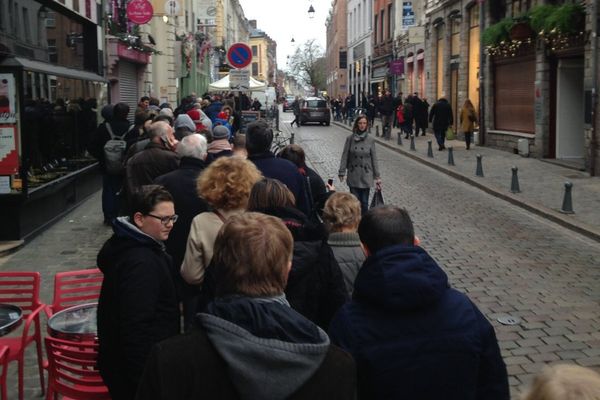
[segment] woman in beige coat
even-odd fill
[[[475,125],[477,121],[477,115],[473,105],[471,101],[468,98],[464,103],[461,109],[460,114],[460,127],[465,136],[466,148],[469,151]]]
[[[188,284],[200,286],[203,282],[205,270],[212,260],[214,243],[218,232],[225,221],[231,216],[245,212],[250,192],[254,184],[262,178],[261,174],[252,162],[243,159],[239,157],[221,157],[212,163],[198,178],[197,187],[199,196],[206,200],[213,209],[213,211],[201,213],[193,219],[189,235],[184,259],[180,271],[183,278]]]

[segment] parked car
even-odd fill
[[[295,97],[293,96],[286,96],[283,103],[283,112],[289,111],[293,109],[292,105],[295,99]]]
[[[302,101],[300,109],[300,124],[303,125],[309,122],[317,122],[324,125],[328,126],[330,125],[331,115],[330,109],[325,99],[316,97],[308,97]]]

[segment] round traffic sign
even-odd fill
[[[227,53],[227,57],[230,64],[232,66],[235,68],[243,68],[247,66],[251,63],[252,59],[252,54],[251,50],[249,46],[243,43],[236,43],[231,45]]]

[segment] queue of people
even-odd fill
[[[199,132],[176,138],[172,127],[164,119],[151,122],[145,131],[149,140],[144,148],[125,161],[124,182],[129,182],[126,214],[111,221],[114,233],[98,254],[98,264],[105,275],[98,306],[99,369],[113,399],[357,399],[509,399],[508,375],[492,325],[466,295],[452,288],[444,271],[416,240],[413,223],[407,210],[391,205],[368,209],[369,190],[382,184],[366,115],[358,117],[342,151],[339,176],[347,179],[351,193],[338,192],[306,165],[304,152],[299,145],[291,145],[278,156],[270,151],[274,132],[261,120],[248,124],[244,144],[235,140],[231,151],[209,162],[209,139]],[[141,162],[146,158],[156,158],[159,150],[175,161],[158,172],[158,162]],[[224,134],[215,125],[211,141]],[[129,170],[142,178],[131,179]]]

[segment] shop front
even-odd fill
[[[67,211],[98,188],[97,162],[86,154],[87,141],[96,128],[97,120],[97,111],[106,100],[106,83],[99,75],[14,57],[0,63],[0,180],[0,217],[3,222],[0,232],[0,240],[15,240],[25,238],[59,215]]]

